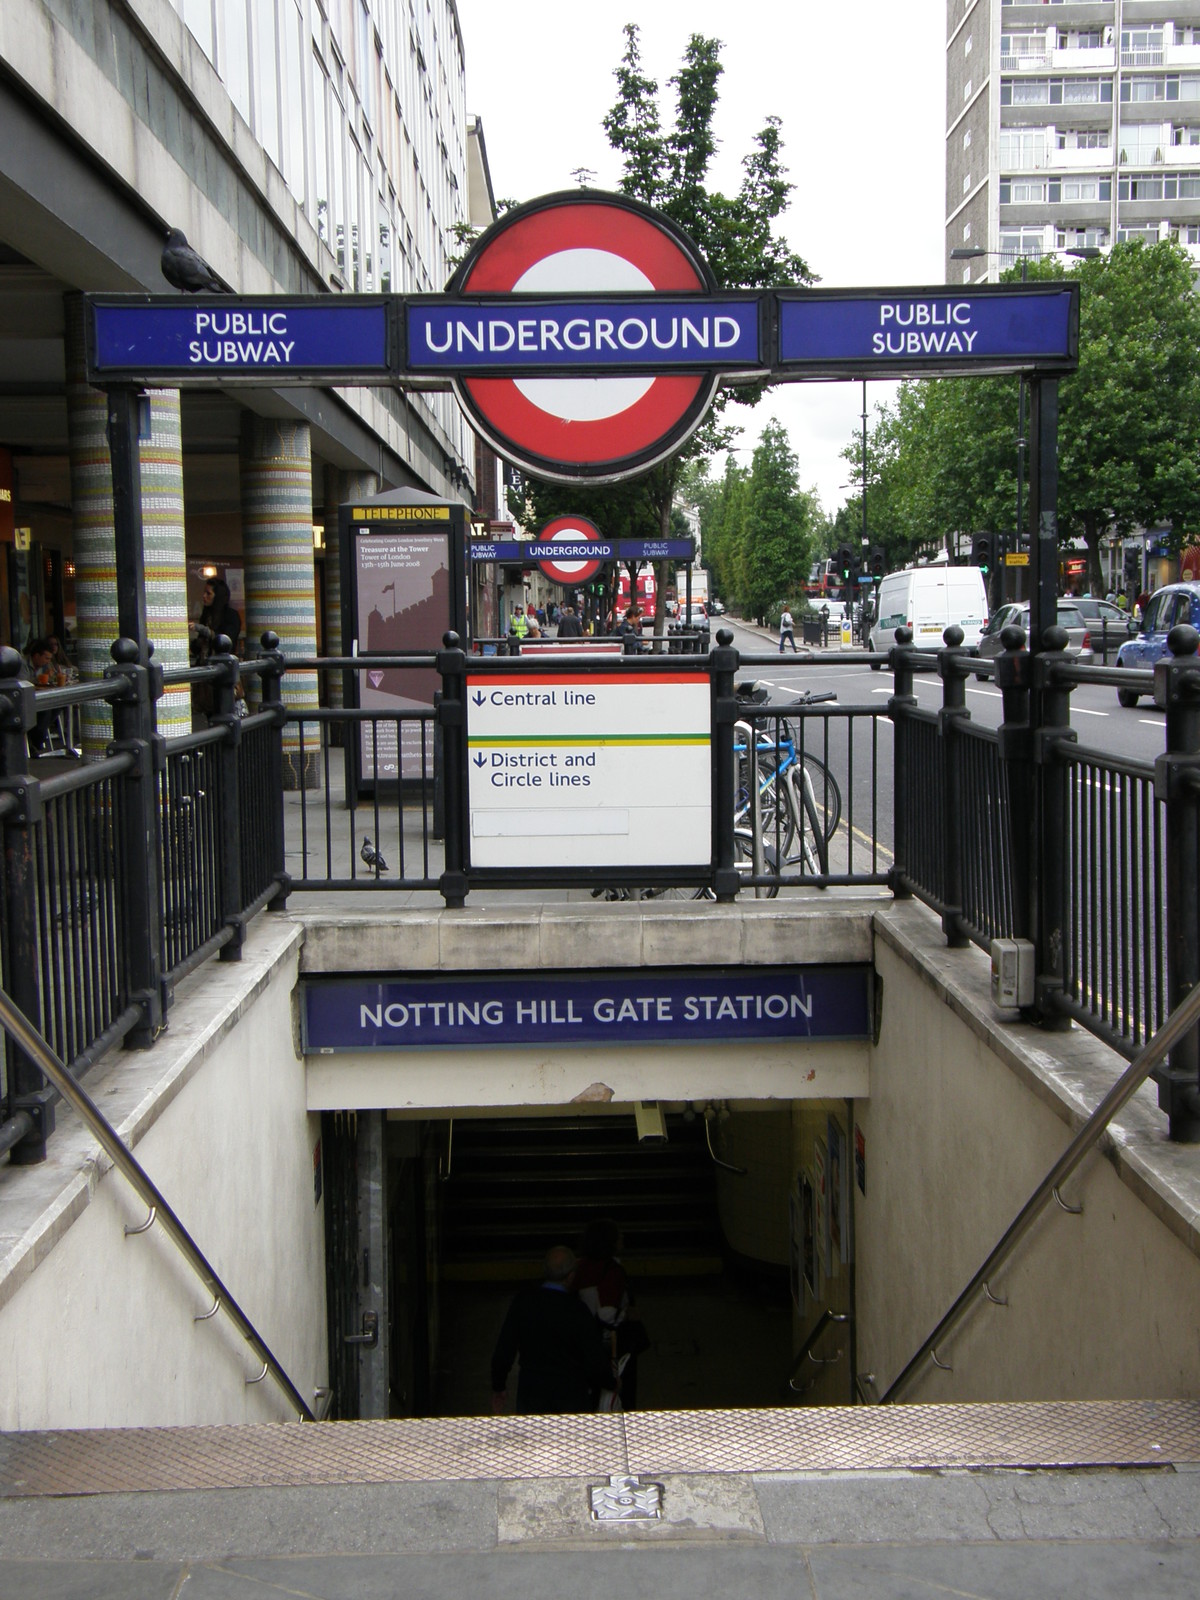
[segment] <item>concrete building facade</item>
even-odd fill
[[[481,128],[466,114],[463,45],[454,0],[101,0],[83,6],[63,0],[9,0],[0,13],[0,483],[6,491],[0,517],[0,637],[21,646],[39,632],[86,633],[87,593],[76,593],[78,542],[105,513],[108,491],[102,396],[80,390],[70,297],[88,291],[170,293],[159,264],[168,226],[181,228],[221,281],[240,294],[438,291],[446,281],[464,228],[490,219],[491,195]],[[450,395],[354,390],[263,389],[173,397],[186,566],[167,573],[156,639],[185,638],[184,613],[195,612],[204,575],[227,575],[245,617],[243,522],[244,442],[260,424],[282,427],[308,462],[303,499],[311,502],[319,580],[330,493],[409,486],[466,501],[488,517],[499,515],[495,459],[478,464],[476,442]],[[300,633],[323,641],[330,600],[318,582]],[[104,551],[87,550],[87,571],[104,587]],[[88,432],[87,405],[101,414]]]
[[[1178,240],[1200,264],[1200,5],[1183,0],[947,0],[946,281],[969,282],[993,276],[1019,259],[1082,249],[1106,248],[1129,238]],[[951,251],[979,250],[976,259],[952,260]]]

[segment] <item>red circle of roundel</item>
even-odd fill
[[[537,535],[539,542],[565,540],[574,543],[594,543],[600,540],[599,531],[589,519],[581,517],[561,516],[546,523]],[[564,584],[580,584],[593,577],[603,564],[601,560],[573,560],[561,562],[550,559],[542,559],[537,563],[542,572],[554,581]]]
[[[690,434],[710,404],[718,383],[716,376],[672,375],[643,378],[459,379],[454,383],[458,396],[480,431],[501,453],[539,475],[552,478],[605,480],[631,474],[663,458]],[[483,294],[631,289],[704,293],[713,287],[710,273],[685,236],[652,211],[620,196],[580,195],[578,191],[550,196],[507,214],[468,255],[450,287],[456,292]],[[555,282],[556,269],[571,272],[570,282]],[[586,281],[593,266],[601,281]]]

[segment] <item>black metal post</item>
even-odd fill
[[[124,684],[112,702],[114,737],[109,751],[131,753],[134,766],[119,779],[117,815],[114,821],[119,857],[118,905],[120,920],[119,935],[127,979],[129,1003],[139,1006],[143,1017],[125,1038],[126,1048],[149,1048],[164,1027],[165,1003],[161,973],[161,847],[157,801],[157,775],[164,763],[164,742],[154,728],[148,640],[144,659],[136,639],[120,638],[110,647],[115,665],[107,670],[106,678]]]
[[[468,891],[466,838],[468,825],[465,678],[467,658],[457,633],[449,631],[443,635],[444,650],[437,652],[436,666],[442,680],[442,697],[437,709],[437,723],[442,730],[444,814],[444,868],[438,888],[448,907],[462,908]]]
[[[1155,765],[1155,793],[1166,804],[1166,899],[1168,1007],[1173,1013],[1200,980],[1200,906],[1194,889],[1200,880],[1200,666],[1197,656],[1200,636],[1189,624],[1172,628],[1167,641],[1171,655],[1155,664],[1154,702],[1166,711],[1166,750]],[[1151,1072],[1158,1085],[1160,1107],[1167,1113],[1171,1140],[1200,1143],[1200,1031],[1193,1029],[1170,1051],[1167,1062]]]
[[[943,858],[944,888],[942,924],[948,947],[961,947],[969,943],[962,925],[963,878],[961,810],[964,785],[960,757],[958,731],[962,723],[971,719],[965,700],[965,655],[962,649],[964,634],[961,626],[951,625],[944,633],[945,649],[938,653],[938,669],[942,682],[943,700],[938,719],[939,736],[943,742],[944,804]]]
[[[277,634],[268,630],[261,635],[261,659],[269,662],[260,675],[261,701],[262,709],[274,711],[275,718],[275,736],[271,743],[268,766],[268,792],[274,797],[270,846],[272,874],[278,885],[278,891],[268,904],[268,910],[285,910],[291,884],[290,876],[286,871],[283,798],[283,730],[286,720],[286,710],[282,695],[282,683],[286,665]]]
[[[1032,843],[1035,814],[1035,771],[1030,710],[1031,661],[1023,628],[1011,623],[1000,633],[1004,651],[996,658],[995,681],[1001,692],[1004,716],[998,732],[998,750],[1006,787],[1009,855],[1012,875],[1010,890],[1013,908],[1013,936],[1031,940],[1037,919],[1034,901],[1035,854]]]
[[[728,903],[735,900],[739,887],[734,844],[736,765],[734,747],[734,726],[741,714],[735,691],[735,681],[740,662],[739,652],[733,647],[733,632],[726,627],[717,630],[716,648],[710,650],[708,658],[711,700],[711,730],[714,743],[712,811],[712,887],[718,901]]]
[[[1037,898],[1035,1006],[1040,1024],[1051,1031],[1070,1028],[1070,1020],[1054,1003],[1064,986],[1065,948],[1068,932],[1069,853],[1066,843],[1068,836],[1068,773],[1060,757],[1061,746],[1077,739],[1070,725],[1070,685],[1059,680],[1057,670],[1068,642],[1066,630],[1054,624],[1043,633],[1041,654],[1035,656],[1032,665],[1035,713],[1034,752],[1038,798],[1035,877]]]
[[[895,858],[890,874],[892,892],[898,899],[911,896],[905,877],[909,859],[910,833],[912,821],[910,813],[910,751],[904,717],[917,708],[914,686],[912,628],[904,627],[895,630],[896,644],[889,652],[889,669],[894,673],[894,692],[888,702],[888,715],[894,726],[893,757],[893,805]]]
[[[1030,556],[1030,652],[1035,655],[1045,648],[1045,634],[1057,621],[1058,558],[1057,503],[1058,474],[1057,465],[1058,379],[1035,376],[1030,384],[1031,404],[1030,509],[1031,513]]]
[[[150,654],[147,627],[139,442],[142,394],[135,388],[113,388],[107,392],[107,431],[112,475],[119,638],[132,640],[137,648],[137,664],[147,666]]]
[[[246,923],[243,892],[241,812],[239,774],[242,723],[236,712],[236,691],[239,675],[239,660],[232,652],[232,642],[227,635],[218,635],[210,663],[222,669],[222,676],[214,682],[215,710],[210,717],[210,725],[223,727],[224,739],[216,749],[218,772],[218,809],[220,840],[220,902],[222,922],[233,929],[233,937],[220,950],[221,961],[240,960],[245,939]]]
[[[35,1028],[43,1026],[38,975],[37,866],[35,824],[41,820],[40,788],[29,772],[28,735],[36,720],[34,686],[18,679],[23,664],[19,653],[8,646],[0,648],[0,790],[16,795],[20,807],[3,819],[5,942],[5,986],[11,999]],[[38,1068],[15,1043],[7,1039],[8,1113],[28,1116],[32,1127],[11,1149],[10,1161],[16,1165],[35,1164],[45,1159],[47,1138],[54,1128],[56,1093]]]

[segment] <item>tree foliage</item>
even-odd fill
[[[1131,241],[1070,269],[1081,290],[1079,368],[1060,382],[1058,448],[1058,523],[1060,540],[1082,539],[1087,549],[1089,582],[1100,588],[1100,536],[1169,522],[1176,543],[1187,542],[1200,527],[1200,303],[1194,289],[1194,267],[1186,253],[1173,243]],[[868,447],[878,463],[891,526],[888,550],[893,559],[943,545],[953,531],[1011,530],[1015,527],[1017,492],[1018,381],[1011,379],[927,380],[902,384],[895,407],[881,412]],[[1058,260],[1027,264],[1030,279],[1058,279],[1067,275]],[[856,440],[843,454],[856,461],[861,451]]]
[[[667,83],[674,94],[674,115],[665,123],[660,107],[660,87],[642,68],[638,26],[625,26],[625,52],[615,72],[618,97],[602,123],[610,144],[621,158],[620,192],[658,210],[690,236],[722,289],[751,289],[813,281],[805,261],[789,248],[775,227],[787,205],[791,188],[783,164],[779,119],[769,115],[742,164],[742,179],[736,195],[727,195],[710,185],[710,168],[718,147],[713,124],[719,100],[720,42],[691,34],[679,70]],[[721,421],[726,398],[757,399],[760,385],[751,392],[721,391],[707,420],[682,450],[629,484],[593,490],[566,489],[531,479],[526,486],[526,508],[537,521],[566,509],[592,515],[606,534],[614,531],[614,519],[636,515],[641,525],[627,530],[632,536],[664,538],[670,534],[672,506],[686,462],[720,453],[732,443],[737,431]],[[657,630],[664,627],[665,573],[659,573]]]

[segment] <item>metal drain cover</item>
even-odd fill
[[[599,1521],[626,1521],[659,1519],[662,1514],[663,1485],[659,1483],[641,1484],[636,1476],[612,1475],[607,1486],[592,1486],[589,1491],[592,1519]]]

